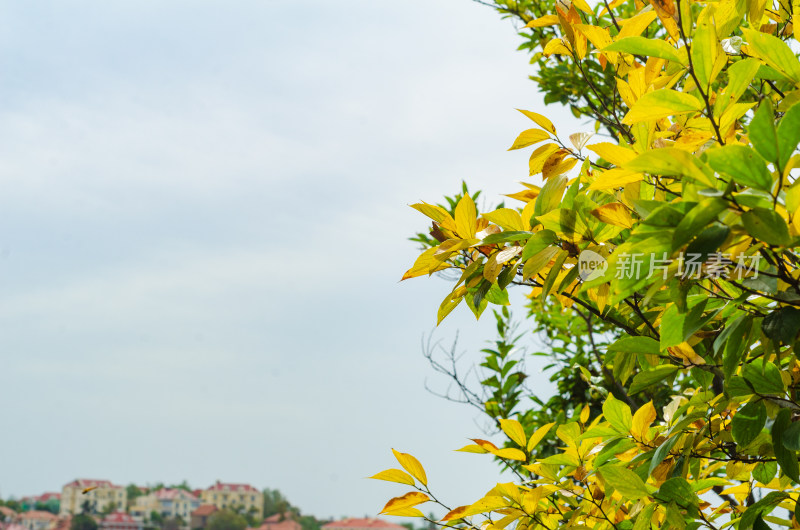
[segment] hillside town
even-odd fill
[[[333,521],[320,521],[312,516],[304,516],[275,490],[261,491],[249,484],[216,482],[205,489],[191,489],[188,485],[147,487],[117,485],[108,480],[77,479],[64,485],[60,492],[48,492],[15,500],[0,501],[0,530],[298,530],[408,530],[408,527],[373,518],[349,518]]]

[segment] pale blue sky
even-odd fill
[[[434,327],[436,308],[449,287],[439,278],[397,282],[417,252],[406,238],[426,220],[406,205],[454,192],[463,178],[495,202],[526,176],[526,153],[504,151],[529,122],[513,108],[542,109],[511,23],[469,0],[343,1],[58,1],[0,2],[0,164],[2,224],[0,228],[0,401],[3,405],[1,497],[57,490],[76,477],[103,478],[122,484],[182,481],[204,488],[217,479],[279,489],[306,512],[320,517],[374,514],[402,487],[362,479],[394,464],[390,447],[417,455],[428,469],[432,486],[454,505],[474,501],[497,479],[496,467],[485,457],[451,452],[480,432],[473,411],[435,398],[423,390],[424,381],[437,382],[420,353],[420,338]],[[436,332],[447,341],[459,330],[472,359],[492,333],[491,318],[478,324],[463,307]],[[558,125],[568,123],[563,110],[547,109]]]

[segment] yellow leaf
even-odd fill
[[[631,228],[633,225],[633,220],[627,208],[622,203],[610,203],[601,206],[591,211],[592,215],[601,221],[615,226],[619,226],[625,228]]]
[[[416,458],[409,454],[399,452],[392,448],[395,457],[404,469],[410,473],[415,478],[420,481],[423,485],[427,486],[427,478],[424,469],[420,463]]]
[[[508,150],[514,150],[526,147],[551,138],[547,132],[539,129],[529,129],[524,131],[517,137],[512,145]]]
[[[452,510],[445,515],[440,521],[450,521],[459,519],[467,517],[466,513],[469,507],[470,506],[461,506]]]
[[[469,239],[449,239],[441,243],[438,247],[434,247],[435,251],[434,255],[437,259],[442,260],[446,259],[451,253],[471,247],[480,243],[480,239],[475,238]]]
[[[554,38],[548,42],[545,46],[543,50],[543,54],[548,57],[554,54],[571,56],[571,51],[564,39],[560,38]]]
[[[456,231],[461,238],[474,238],[477,230],[477,213],[475,205],[471,197],[466,193],[456,206],[455,213],[455,219]]]
[[[639,408],[633,416],[632,423],[631,432],[638,441],[647,442],[647,438],[648,430],[653,421],[655,421],[657,414],[652,402],[651,401]]]
[[[549,119],[542,115],[537,113],[520,109],[516,109],[520,112],[533,121],[538,125],[547,131],[555,135],[556,131],[555,127]]]
[[[419,211],[435,221],[443,227],[454,232],[456,230],[455,223],[449,212],[438,206],[423,202],[416,204],[412,204],[411,207]]]
[[[435,254],[438,248],[439,247],[433,247],[424,251],[417,259],[411,269],[406,272],[401,279],[401,281],[412,278],[428,274],[451,267],[452,266],[443,261],[436,259]]]
[[[494,453],[498,448],[492,443],[488,441],[480,439],[472,439],[472,442],[473,441],[481,447],[487,450],[487,452]]]
[[[533,151],[529,160],[529,175],[534,175],[542,171],[545,161],[555,152],[559,150],[559,147],[555,144],[549,143],[551,144],[544,144]]]
[[[508,437],[518,445],[525,448],[527,440],[525,432],[520,422],[514,419],[501,419],[499,420],[501,428]]]
[[[585,424],[588,420],[590,416],[590,409],[588,405],[585,405],[581,411],[579,419],[580,419],[580,423]]]
[[[657,18],[657,14],[652,10],[646,10],[648,11],[643,11],[631,18],[620,22],[621,26],[620,32],[617,36],[617,40],[631,36],[638,36]]]
[[[468,510],[472,514],[485,513],[509,506],[509,502],[501,496],[486,496],[471,505]]]
[[[559,23],[559,19],[557,15],[551,15],[542,16],[527,23],[525,27],[529,28],[536,27],[543,27],[548,26],[555,25]]]
[[[675,346],[667,348],[668,352],[673,356],[682,360],[685,366],[696,365],[702,365],[706,364],[705,360],[695,352],[691,346],[686,342],[683,342]]]
[[[587,0],[573,0],[572,3],[576,8],[588,14],[593,14],[593,12],[591,8],[586,1]]]
[[[506,230],[517,231],[523,231],[527,230],[524,222],[518,211],[507,208],[500,208],[492,212],[482,214],[483,217]]]
[[[605,189],[622,187],[626,184],[642,180],[644,177],[643,173],[621,168],[613,168],[602,173],[591,183],[588,189],[593,190]]]
[[[393,498],[391,498],[381,511],[380,514],[387,514],[391,512],[394,514],[404,509],[412,507],[430,500],[430,498],[425,493],[419,492],[410,492],[402,496]]]
[[[412,476],[401,470],[392,468],[380,472],[368,478],[406,484],[413,486],[416,484]]]
[[[587,148],[609,162],[617,166],[621,166],[636,157],[636,152],[631,149],[615,144],[607,142],[603,142],[587,146]]]
[[[540,191],[539,189],[528,189],[512,194],[505,194],[505,196],[514,199],[527,203],[531,202],[535,202],[535,200],[538,196]]]
[[[623,119],[622,122],[629,125],[645,121],[652,121],[671,116],[696,112],[704,108],[704,104],[697,98],[689,94],[668,89],[662,89],[647,93],[640,97]]]
[[[416,508],[411,507],[409,508],[403,508],[395,510],[391,510],[383,513],[385,515],[400,517],[416,517],[423,518],[426,516],[420,510]]]
[[[554,423],[549,423],[544,425],[538,429],[533,433],[528,441],[527,448],[528,452],[532,452],[533,450],[539,443],[554,425]]]
[[[474,444],[470,444],[456,450],[456,451],[480,454],[486,454],[490,452],[479,445]]]

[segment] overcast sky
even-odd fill
[[[495,202],[527,178],[527,152],[505,152],[516,135],[530,123],[513,108],[541,109],[541,99],[528,77],[532,72],[510,22],[469,0],[215,1],[0,1],[0,180],[0,401],[2,405],[0,497],[55,491],[77,477],[109,479],[120,484],[188,481],[205,488],[217,479],[279,489],[304,511],[321,517],[375,515],[389,497],[405,493],[402,486],[363,479],[395,464],[391,447],[419,456],[435,491],[452,504],[473,502],[498,479],[496,468],[487,457],[451,452],[481,432],[473,411],[429,395],[423,383],[441,384],[421,356],[420,339],[434,328],[436,309],[449,286],[438,278],[397,282],[418,251],[406,238],[427,222],[407,204],[455,192],[463,178]],[[435,334],[447,342],[460,330],[463,348],[473,360],[492,334],[491,317],[477,323],[463,306]],[[568,123],[563,110],[547,109],[558,125]],[[539,375],[536,386],[544,398],[550,388]]]

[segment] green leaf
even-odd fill
[[[724,341],[723,361],[723,372],[726,378],[730,378],[734,374],[742,359],[743,354],[748,346],[746,339],[750,332],[753,320],[751,316],[743,316],[736,320],[719,335],[726,334],[722,341]],[[718,344],[715,340],[714,347]]]
[[[778,163],[778,144],[777,131],[775,127],[774,114],[770,101],[766,98],[759,106],[756,110],[749,126],[748,137],[757,151],[767,162],[774,163]]]
[[[763,359],[757,359],[743,367],[743,376],[753,387],[756,392],[760,394],[772,394],[783,395],[785,391],[782,379],[780,375],[780,371],[776,365],[770,362],[764,362]]]
[[[752,473],[754,478],[763,484],[769,483],[775,476],[777,472],[777,462],[772,461],[758,463]]]
[[[718,172],[728,175],[736,182],[741,185],[756,188],[770,193],[772,186],[772,177],[763,160],[752,148],[741,145],[727,145],[722,147],[717,147],[704,152],[707,163]]]
[[[629,36],[618,40],[602,49],[602,51],[614,51],[627,53],[635,55],[642,55],[656,57],[679,63],[685,66],[687,62],[685,53],[681,54],[681,52],[663,40],[659,39],[649,39],[639,36]]]
[[[676,250],[695,237],[706,227],[717,218],[720,212],[724,211],[729,206],[728,202],[718,197],[711,197],[703,200],[691,209],[682,219],[676,228],[673,242],[672,249]]]
[[[698,19],[691,48],[692,62],[692,66],[703,91],[707,93],[709,85],[713,80],[714,72],[714,66],[720,49],[720,45],[716,35],[716,30],[713,24],[711,17],[712,10],[706,7],[701,13]]]
[[[784,431],[781,437],[783,445],[786,449],[793,451],[800,450],[800,422],[792,422]]]
[[[597,469],[605,482],[610,485],[622,495],[631,500],[637,500],[648,496],[649,492],[645,483],[637,474],[630,470],[620,466],[607,465]]]
[[[740,519],[738,530],[753,530],[756,519],[763,514],[771,512],[778,504],[789,497],[788,493],[780,492],[770,492],[761,499],[748,507]]]
[[[657,500],[664,503],[674,502],[681,507],[690,511],[690,515],[694,515],[699,505],[699,499],[690,484],[684,479],[680,477],[674,477],[669,479],[659,488],[658,492],[654,495]]]
[[[521,254],[521,261],[525,262],[533,256],[556,242],[557,238],[556,234],[550,230],[542,230],[533,234],[528,240]]]
[[[662,443],[654,452],[649,466],[648,475],[651,475],[658,465],[668,456],[670,451],[677,442],[682,436],[678,434],[672,436]]]
[[[726,379],[725,390],[730,397],[739,397],[753,394],[754,391],[749,383],[741,376],[733,376]]]
[[[731,433],[733,438],[740,447],[744,447],[751,443],[762,431],[766,422],[767,416],[766,408],[763,401],[760,401],[748,403],[739,409],[733,417],[731,425]]]
[[[800,482],[797,455],[795,451],[786,448],[783,443],[783,436],[785,432],[791,425],[791,410],[782,407],[778,413],[773,424],[771,431],[773,446],[773,450],[778,464],[784,474],[796,482]]]
[[[786,222],[776,211],[763,208],[754,208],[742,214],[741,218],[745,228],[751,236],[770,245],[781,246],[790,246],[791,240]]]
[[[640,372],[634,376],[630,386],[629,394],[635,394],[655,384],[660,382],[676,373],[680,369],[676,366],[670,365],[661,365],[653,369]]]
[[[679,313],[677,304],[672,304],[666,310],[662,316],[660,328],[661,333],[660,340],[660,350],[665,350],[669,347],[676,346],[684,341],[684,334],[683,332],[686,313]]]
[[[782,172],[800,142],[800,103],[796,103],[786,111],[777,128],[778,146],[780,170]]]
[[[616,428],[621,432],[628,433],[632,426],[632,417],[630,409],[626,403],[616,399],[613,395],[609,394],[602,408],[605,418]]]
[[[569,254],[567,250],[561,250],[556,257],[554,263],[551,268],[543,285],[541,295],[543,301],[550,293],[556,278],[560,273],[565,260]]]
[[[660,352],[658,341],[649,337],[639,336],[635,336],[633,337],[623,337],[607,347],[607,351],[611,352],[642,353],[658,355]]]
[[[800,309],[787,306],[774,310],[762,321],[761,328],[765,335],[773,341],[780,342],[787,345],[795,343],[797,336],[800,331]]]
[[[652,503],[647,505],[641,510],[637,516],[632,530],[651,530],[651,523],[653,514],[657,505],[654,503]]]

